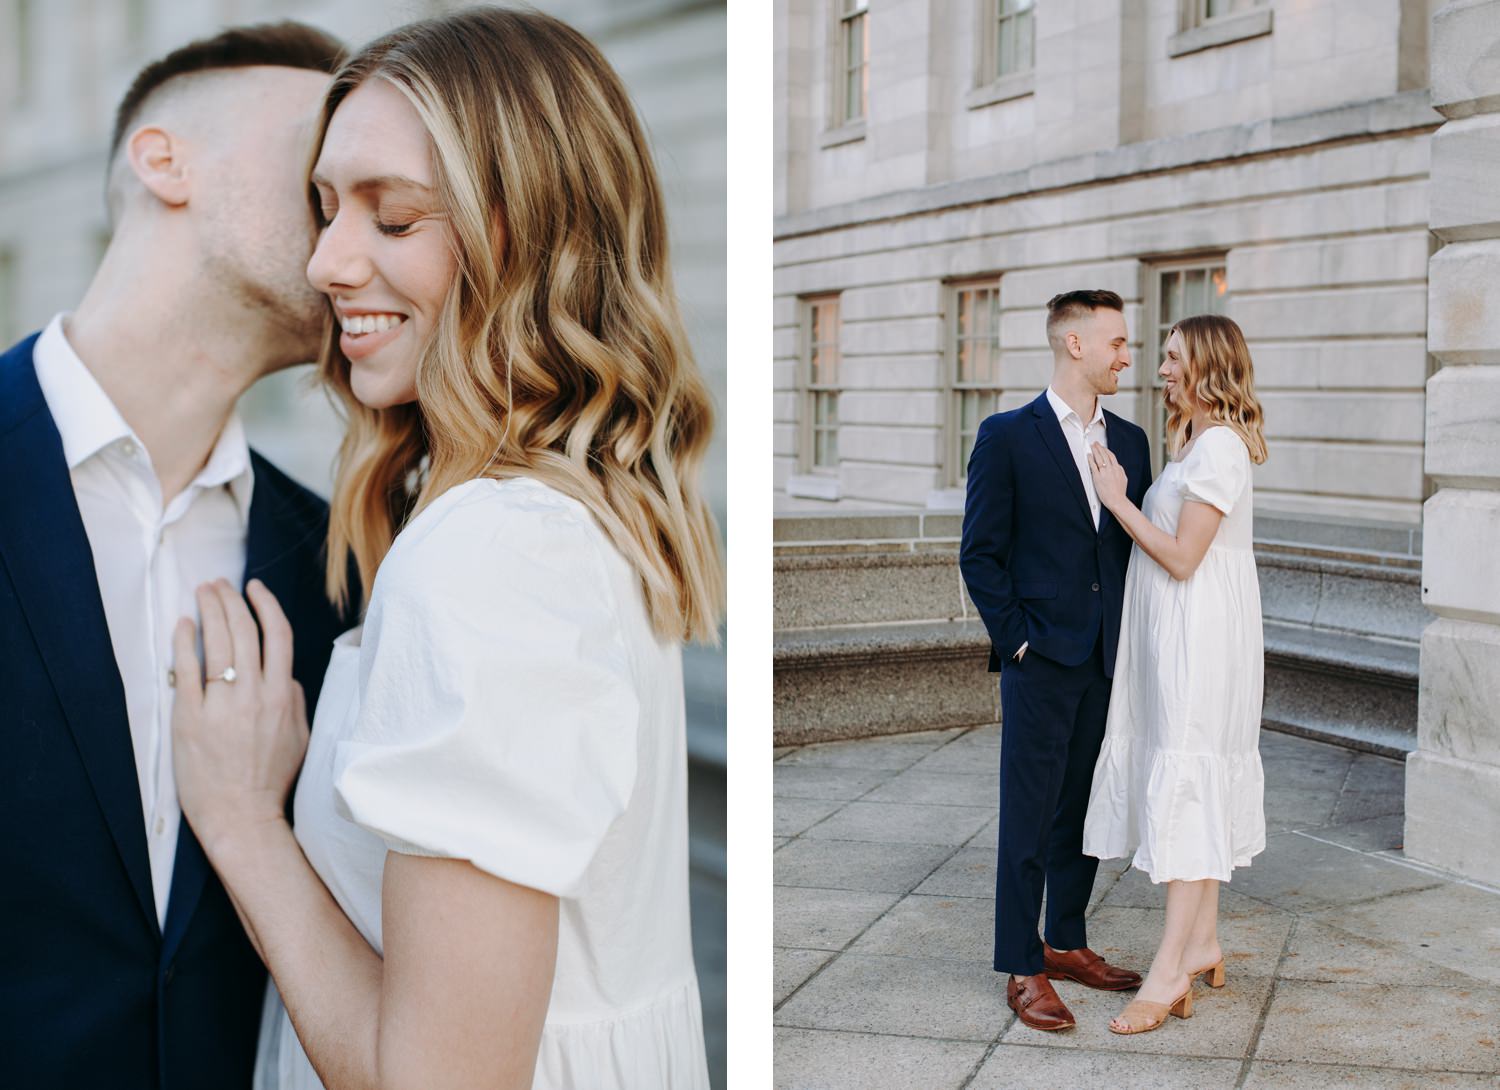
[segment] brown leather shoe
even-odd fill
[[[1086,947],[1060,953],[1044,943],[1044,957],[1045,975],[1050,979],[1068,979],[1092,988],[1109,991],[1117,991],[1138,987],[1143,979],[1139,973],[1109,965],[1104,959]]]
[[[1061,1030],[1074,1027],[1075,1021],[1070,1011],[1057,995],[1045,973],[1029,976],[1010,976],[1007,985],[1007,1003],[1023,1023],[1032,1028],[1047,1031]]]

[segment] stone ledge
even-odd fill
[[[1144,173],[1190,167],[1351,139],[1369,139],[1413,130],[1434,131],[1443,120],[1431,107],[1427,90],[1421,89],[1365,102],[1289,117],[1266,120],[1126,145],[1102,151],[1040,163],[1029,168],[890,193],[779,216],[773,224],[773,238],[779,240],[890,219],[935,212],[1075,186],[1112,181]]]
[[[1218,46],[1250,39],[1272,33],[1274,12],[1268,7],[1213,19],[1199,26],[1178,32],[1168,39],[1168,55],[1174,58]]]
[[[1035,71],[1033,69],[1002,77],[984,86],[973,88],[965,94],[963,102],[966,109],[977,109],[1033,94],[1035,87]]]
[[[987,662],[991,642],[981,621],[930,621],[893,625],[854,626],[786,631],[775,634],[773,650],[773,662],[776,670],[817,668],[835,662],[845,663],[898,661],[915,662],[961,655],[978,654]]]
[[[854,122],[847,123],[836,128],[823,131],[819,136],[819,148],[824,149],[839,146],[864,140],[867,133],[867,122],[862,119]]]
[[[997,684],[986,669],[989,640],[978,621],[831,628],[777,633],[774,644],[773,739],[777,746],[995,723],[999,716]]]
[[[1373,640],[1368,636],[1309,628],[1273,621],[1263,623],[1266,662],[1293,664],[1307,668],[1317,668],[1320,672],[1411,687],[1414,693],[1419,675],[1420,645]]]

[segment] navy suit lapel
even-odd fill
[[[289,617],[295,619],[298,612],[294,596],[297,590],[296,550],[306,533],[299,520],[286,518],[288,497],[277,492],[272,475],[262,471],[265,463],[252,451],[253,483],[246,548],[246,567],[241,586],[253,578],[260,579],[276,597]],[[169,961],[179,945],[199,901],[210,867],[200,844],[185,820],[180,828],[163,943],[163,962]]]
[[[1077,466],[1066,438],[1059,422],[1044,392],[1031,406],[1037,429],[1067,484],[1068,489],[1079,505],[1090,532],[1094,530],[1093,514]]]
[[[134,892],[154,934],[157,928],[144,820],[123,688],[114,655],[90,546],[76,502],[61,440],[38,384],[32,357],[34,335],[0,357],[0,462],[9,468],[0,478],[0,561],[6,567]]]

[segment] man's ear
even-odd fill
[[[165,204],[174,207],[187,205],[190,190],[186,151],[182,141],[167,130],[156,126],[145,126],[131,133],[127,143],[126,152],[130,168],[146,189]]]
[[[1076,332],[1070,331],[1065,334],[1065,342],[1070,357],[1076,360],[1081,359],[1083,354],[1081,339]]]

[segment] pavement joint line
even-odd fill
[[[849,1029],[838,1027],[807,1026],[787,1024],[778,1024],[772,1028],[818,1033],[841,1034],[855,1036],[888,1037],[906,1040],[929,1041],[974,1046],[982,1046],[986,1043],[983,1039],[946,1037],[927,1035],[923,1034]]]
[[[1276,996],[1281,973],[1292,943],[1300,924],[1300,918],[1294,916],[1283,943],[1283,947],[1272,974],[1267,996],[1255,1024],[1242,1061],[1239,1076],[1235,1084],[1235,1090],[1241,1090],[1249,1076],[1270,1010]]]
[[[1500,888],[1466,878],[1420,862],[1387,854],[1385,850],[1371,851],[1354,847],[1321,837],[1301,829],[1292,829],[1290,833],[1321,843],[1359,854],[1371,859],[1385,862],[1424,874],[1450,884],[1466,886],[1487,893],[1500,895]],[[1336,828],[1339,826],[1318,826],[1318,828]]]
[[[982,1071],[1000,1045],[1004,1035],[1014,1023],[1014,1012],[1012,1012],[1011,1020],[1003,1024],[1001,1029],[994,1039],[990,1041],[985,1050],[975,1065],[957,1086],[956,1090],[966,1090],[970,1087],[980,1071]]]
[[[868,925],[853,936],[822,965],[800,983],[778,1003],[773,1005],[773,1014],[781,1009],[815,979],[820,976],[871,929],[910,896],[909,892],[897,897],[890,907],[875,917]],[[942,858],[920,881],[924,881],[949,861],[963,848],[960,844]],[[816,887],[782,887],[786,888],[818,888]]]

